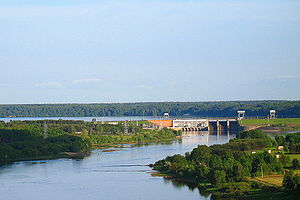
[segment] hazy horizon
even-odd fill
[[[0,0],[0,91],[1,95],[0,104],[114,103],[155,102],[241,101],[256,100],[299,100],[300,70],[300,2],[296,0],[247,0],[243,1],[223,0],[202,1],[192,0],[185,1],[171,0],[164,1],[156,0],[126,0],[122,1],[92,0],[47,0],[43,1],[33,0]]]
[[[281,101],[292,101],[290,102],[296,101],[300,101],[300,100],[294,99],[296,100],[216,100],[198,101],[149,101],[131,102],[73,102],[51,103],[11,103],[13,104],[0,103],[0,105],[49,105],[68,104],[119,104],[131,104],[150,103],[205,103],[210,102],[208,103],[223,102],[261,102],[268,101],[272,102]]]

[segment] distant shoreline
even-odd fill
[[[80,103],[72,104],[0,104],[0,117],[81,117],[104,117],[102,116],[111,117],[115,116],[118,117],[135,116],[156,117],[163,116],[164,112],[168,112],[172,118],[172,116],[192,117],[211,117],[215,116],[224,117],[237,117],[237,110],[246,110],[246,116],[261,117],[267,117],[271,108],[272,109],[276,110],[277,116],[281,118],[294,117],[300,117],[300,100],[263,100],[261,101],[213,101],[191,102],[151,102],[129,103],[100,103],[78,104]]]

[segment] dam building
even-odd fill
[[[151,123],[155,124],[159,127],[161,128],[165,127],[170,128],[175,130],[190,131],[204,131],[217,132],[238,131],[239,129],[239,124],[237,119],[217,118],[219,119],[183,119],[163,120],[147,120]]]

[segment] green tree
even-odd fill
[[[192,150],[190,158],[193,160],[203,164],[203,162],[207,164],[208,164],[211,156],[211,150],[208,146],[204,145],[200,145],[196,148]]]
[[[293,159],[292,163],[292,167],[295,171],[296,170],[300,168],[300,164],[299,160],[295,158],[296,159]]]
[[[289,172],[285,174],[283,181],[283,186],[286,192],[298,192],[299,194],[300,186],[300,180],[299,176],[295,175],[293,171],[291,169]]]
[[[291,161],[289,156],[282,154],[284,155],[281,155],[279,159],[281,164],[285,167],[288,166],[289,166],[289,165]]]
[[[212,182],[214,185],[219,186],[224,183],[226,183],[226,172],[223,170],[215,170],[212,175]]]
[[[275,139],[279,146],[280,145],[284,145],[285,141],[285,137],[284,136],[280,136],[276,135],[275,138]]]
[[[86,129],[82,129],[81,133],[81,137],[86,138],[88,137],[88,131]]]
[[[238,162],[236,162],[233,166],[233,180],[239,182],[244,180],[245,176],[244,170],[242,165]]]

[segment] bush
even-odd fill
[[[250,184],[246,182],[231,182],[233,183],[229,183],[223,184],[221,188],[227,193],[230,194],[238,195],[242,195],[251,190],[251,188],[252,188]]]
[[[300,169],[300,164],[299,160],[295,158],[294,160],[293,158],[292,164],[292,168],[295,170]]]
[[[216,186],[223,185],[221,184],[226,183],[226,172],[222,170],[216,170],[212,172],[212,183]]]
[[[5,144],[1,144],[0,147],[0,160],[5,160],[14,159],[19,157],[19,151],[18,151],[14,149],[10,146]]]
[[[290,171],[289,172],[285,174],[283,181],[283,185],[284,189],[287,193],[296,193],[300,194],[300,177],[299,175],[295,175],[293,171],[292,170]]]

